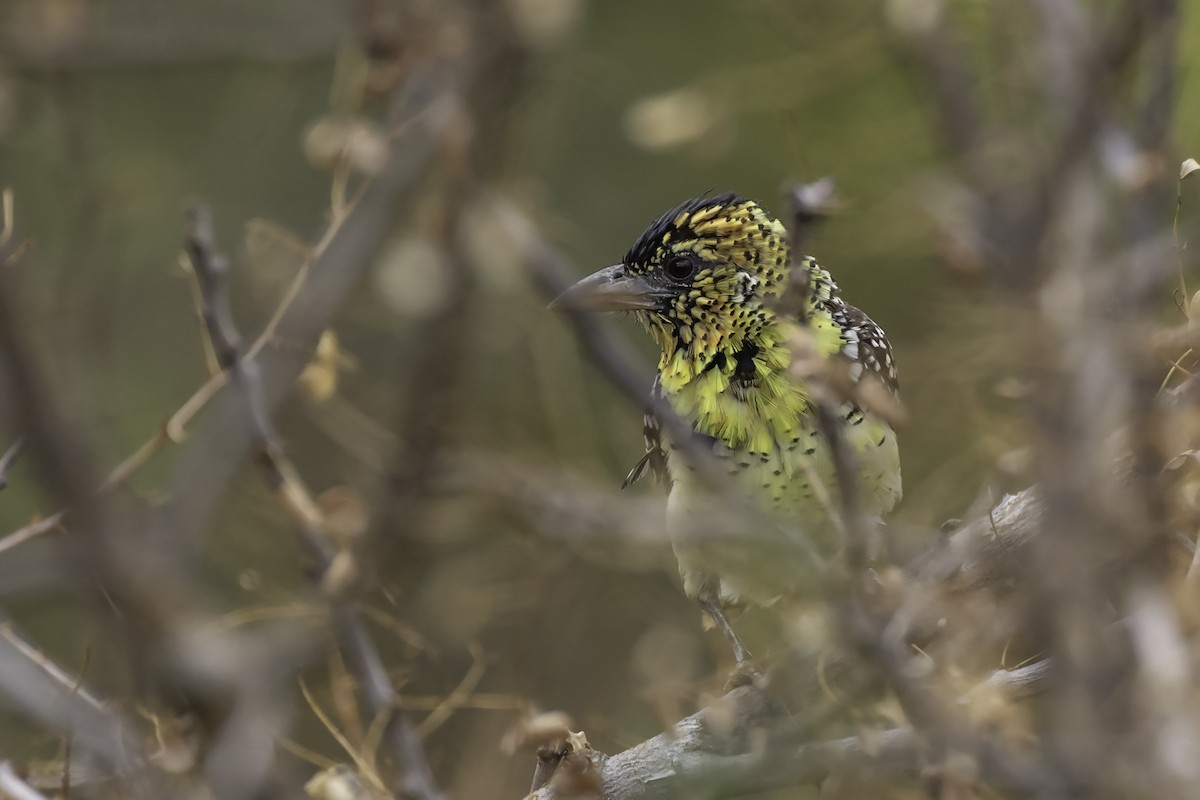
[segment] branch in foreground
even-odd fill
[[[797,785],[816,784],[835,774],[851,774],[859,781],[898,775],[915,775],[919,768],[920,743],[915,732],[907,726],[890,730],[869,741],[857,736],[798,745],[772,740],[770,726],[781,721],[766,695],[755,687],[740,687],[706,708],[679,722],[673,729],[611,757],[589,750],[569,754],[558,769],[576,774],[591,768],[602,800],[654,800],[677,797],[689,787],[703,787],[704,796],[716,798]],[[994,672],[983,685],[1004,692],[1014,699],[1030,696],[1044,685],[1051,671],[1044,661],[1015,670]],[[566,795],[553,780],[532,795],[539,800],[552,800]],[[747,742],[757,742],[757,747],[746,747]]]

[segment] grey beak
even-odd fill
[[[549,306],[549,310],[560,310],[592,312],[654,309],[659,305],[659,293],[654,286],[644,275],[627,273],[625,264],[617,264],[600,270],[584,278],[560,294]]]

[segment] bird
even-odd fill
[[[891,346],[884,330],[862,311],[846,302],[831,274],[811,256],[793,256],[785,226],[755,201],[733,193],[690,198],[653,220],[619,262],[591,274],[563,291],[549,307],[573,313],[631,311],[661,350],[651,398],[666,403],[693,432],[691,448],[671,438],[652,402],[644,421],[645,452],[626,478],[625,487],[649,471],[668,485],[667,532],[680,568],[684,591],[705,610],[728,640],[739,664],[751,659],[724,610],[751,604],[767,606],[796,593],[813,576],[807,562],[837,547],[835,516],[830,498],[838,496],[834,463],[819,421],[817,381],[796,366],[797,342],[804,343],[850,387],[836,402],[842,438],[853,454],[860,510],[879,519],[902,498],[898,441],[888,415],[859,400],[858,389],[871,384],[898,402],[899,381]],[[760,528],[751,535],[703,536],[722,500],[695,464],[697,445],[742,495],[788,525],[788,532]],[[797,307],[787,307],[789,287],[806,287]]]

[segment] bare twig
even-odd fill
[[[0,491],[8,486],[8,472],[19,457],[24,447],[25,441],[24,437],[18,437],[8,449],[0,458]]]
[[[276,439],[267,411],[255,360],[242,357],[241,339],[233,320],[227,277],[229,266],[225,257],[218,252],[214,240],[212,211],[203,203],[192,206],[186,214],[185,248],[200,288],[203,321],[218,364],[231,378],[239,397],[245,401],[245,417],[260,448],[272,447]]]
[[[36,520],[0,538],[0,555],[44,534],[61,528],[61,524],[65,515],[65,511],[59,511],[47,517]]]
[[[210,213],[202,204],[190,212],[186,246],[202,290],[202,316],[219,364],[228,372],[244,400],[253,434],[259,443],[273,486],[297,516],[306,541],[326,571],[332,563],[334,552],[323,530],[320,512],[291,461],[287,459],[269,418],[258,373],[240,351],[240,339],[229,307],[228,268],[213,239]],[[334,598],[332,618],[338,643],[366,692],[368,704],[374,714],[388,716],[387,726],[402,785],[408,795],[426,800],[439,797],[420,739],[402,712],[394,710],[394,691],[377,651],[363,626],[356,604]]]

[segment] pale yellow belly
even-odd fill
[[[668,501],[668,529],[688,595],[695,596],[706,582],[718,581],[721,598],[729,603],[770,604],[781,597],[803,595],[806,587],[813,586],[830,559],[837,557],[841,542],[834,516],[839,503],[833,469],[823,437],[806,430],[796,439],[781,443],[767,453],[736,452],[717,446],[716,453],[734,480],[734,497],[761,507],[762,515],[735,508],[739,500],[722,499],[688,469],[677,452],[672,451],[668,459],[672,485]],[[866,512],[878,518],[892,509],[901,496],[900,464],[895,434],[887,424],[867,416],[860,424],[845,427],[846,439],[856,454],[861,502]]]

